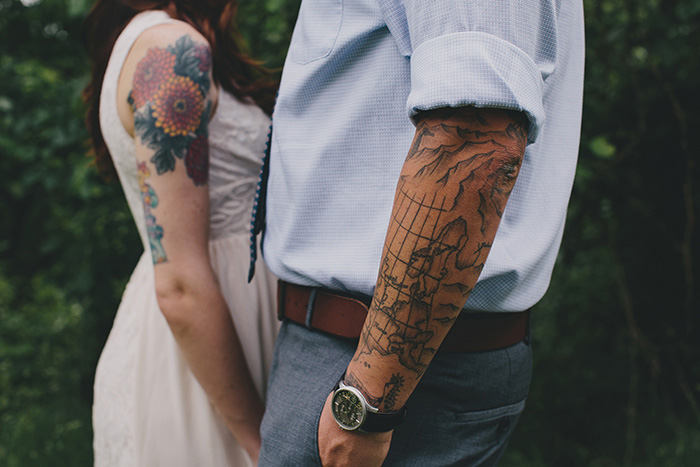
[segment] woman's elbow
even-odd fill
[[[195,294],[193,288],[187,285],[186,281],[179,277],[174,277],[170,276],[165,278],[156,278],[155,286],[156,298],[161,312],[165,318],[173,332],[186,332],[192,324],[194,319],[193,312],[196,301]]]

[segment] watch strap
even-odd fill
[[[403,422],[406,416],[406,405],[398,411],[388,412],[367,412],[364,422],[359,428],[359,430],[367,433],[386,432],[393,430],[398,425]]]

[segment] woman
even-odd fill
[[[262,399],[277,326],[273,311],[275,303],[275,280],[263,265],[250,285],[246,283],[250,213],[269,124],[268,114],[273,102],[273,86],[259,78],[264,71],[238,49],[232,27],[236,1],[196,0],[151,1],[141,0],[98,0],[86,21],[93,71],[85,96],[90,105],[87,117],[99,166],[104,170],[116,169],[145,248],[126,290],[96,372],[93,409],[95,465],[122,466],[249,465],[256,462],[260,443],[258,431],[263,409]]]

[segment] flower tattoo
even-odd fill
[[[203,96],[197,85],[189,78],[181,76],[172,76],[160,88],[153,98],[152,115],[156,119],[155,123],[156,127],[162,128],[164,133],[171,136],[184,136],[195,133],[201,122],[202,113],[205,109]]]
[[[207,138],[200,135],[200,136],[192,141],[189,146],[185,158],[185,163],[188,175],[194,181],[195,185],[200,185],[206,183],[208,174],[209,163],[208,154],[208,142]]]
[[[211,105],[208,95],[210,86],[211,54],[208,46],[194,43],[190,36],[185,35],[166,48],[151,48],[138,64],[134,76],[133,86],[128,101],[134,110],[134,127],[143,144],[154,151],[151,161],[159,175],[175,169],[176,159],[184,159],[188,175],[197,187],[207,183],[209,162],[207,128]]]
[[[162,83],[167,82],[170,78],[175,76],[174,67],[176,60],[176,56],[167,50],[155,48],[147,51],[147,55],[137,66],[134,77],[134,84],[132,92],[133,105],[134,109],[140,108],[149,101],[150,101],[159,89]]]
[[[208,47],[203,45],[197,45],[194,52],[197,58],[198,62],[198,67],[202,73],[208,73],[211,67],[211,55]]]

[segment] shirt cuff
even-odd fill
[[[479,32],[460,32],[437,37],[423,43],[415,49],[411,57],[411,90],[407,102],[407,111],[411,118],[422,111],[445,107],[473,106],[483,108],[497,108],[523,111],[529,119],[528,142],[534,142],[545,118],[543,103],[543,78],[532,58],[516,46],[495,36]]]

